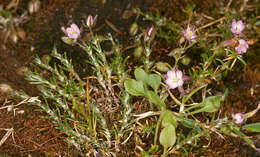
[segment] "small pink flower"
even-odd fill
[[[174,89],[178,87],[183,85],[184,81],[183,79],[183,75],[182,71],[181,71],[177,69],[173,69],[173,70],[168,71],[166,75],[166,84],[168,85],[169,89]]]
[[[231,32],[235,34],[239,34],[244,30],[245,26],[245,25],[242,21],[242,20],[236,22],[236,20],[233,20],[232,22],[231,29],[230,27]]]
[[[195,28],[191,26],[192,27],[188,26],[186,30],[182,30],[182,32],[185,38],[189,41],[191,41],[195,39],[196,38],[197,38],[196,32]]]
[[[248,45],[246,41],[242,39],[240,39],[239,41],[238,39],[239,45],[235,47],[235,49],[239,55],[240,54],[246,53],[247,49],[248,49]]]
[[[232,117],[235,121],[235,123],[239,125],[240,124],[242,124],[245,118],[243,113],[237,113],[234,115],[232,115]]]
[[[69,38],[73,39],[77,39],[79,37],[80,33],[80,31],[77,25],[73,23],[74,24],[70,24],[72,25],[66,29],[66,33]]]
[[[189,79],[189,77],[183,75],[182,71],[181,71],[177,69],[172,69],[174,70],[169,70],[166,75],[166,81],[165,81],[168,86],[169,89],[173,89],[178,88],[178,89],[181,93],[182,94],[184,95],[185,93],[183,87],[182,87],[184,83],[184,81]]]

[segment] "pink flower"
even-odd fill
[[[174,89],[178,87],[178,90],[183,94],[184,94],[184,90],[182,86],[183,86],[184,81],[190,79],[186,76],[183,76],[183,75],[182,71],[181,71],[177,69],[172,69],[174,70],[169,70],[166,75],[166,81],[165,81],[168,86],[169,89]]]
[[[235,121],[235,123],[239,125],[240,124],[242,124],[245,118],[243,113],[237,113],[234,115],[232,115],[232,117]]]
[[[236,20],[233,20],[232,22],[231,29],[230,27],[231,32],[235,34],[239,34],[244,30],[245,26],[245,25],[241,20],[236,22]]]
[[[248,45],[246,41],[242,39],[240,39],[239,41],[238,39],[239,45],[235,47],[235,49],[239,55],[240,54],[246,53],[247,49],[248,49]]]
[[[66,33],[69,38],[73,39],[77,39],[79,37],[80,33],[80,31],[77,25],[73,23],[74,24],[70,24],[72,25],[66,29]]]
[[[182,30],[182,32],[185,38],[189,41],[191,41],[195,39],[196,37],[197,39],[196,31],[194,27],[192,27],[188,26],[186,30]]]

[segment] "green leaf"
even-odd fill
[[[237,58],[246,66],[247,65],[246,62],[241,58],[243,57],[237,56]]]
[[[151,86],[154,90],[156,93],[160,85],[161,81],[161,77],[159,75],[155,74],[150,74],[148,77],[147,84]]]
[[[178,121],[180,121],[182,125],[188,128],[194,128],[197,124],[197,122],[195,120],[182,117],[178,116],[180,117],[177,117]]]
[[[159,140],[161,145],[162,145],[166,148],[167,148],[175,144],[176,140],[176,134],[175,127],[172,125],[167,125],[162,131],[160,134]]]
[[[253,148],[255,148],[254,142],[250,139],[249,138],[248,136],[247,136],[236,127],[232,128],[232,129],[235,133],[241,137],[247,142],[248,142],[249,145]]]
[[[148,78],[148,74],[141,68],[137,68],[134,72],[135,77],[137,81],[143,81],[141,82],[146,83]]]
[[[254,123],[248,124],[243,126],[242,128],[253,132],[260,132],[260,122],[256,123]]]
[[[143,88],[143,83],[139,81],[133,80],[135,79],[129,79],[125,81],[124,84],[125,87],[127,92],[135,96],[143,96],[145,95],[144,86]]]
[[[162,126],[165,127],[169,125],[172,125],[176,127],[177,125],[175,118],[172,112],[171,112],[167,110],[162,113],[163,114],[162,117]]]
[[[218,111],[219,107],[220,107],[221,103],[222,96],[211,96],[209,97],[208,97],[202,102],[198,104],[192,106],[185,111],[187,111],[193,109],[193,108],[202,107],[202,108],[192,112],[187,115],[196,114],[202,112],[208,112],[210,113]]]
[[[153,103],[157,105],[159,105],[160,108],[159,109],[162,107],[164,107],[165,109],[166,105],[165,104],[160,98],[157,94],[157,93],[154,92],[150,90],[147,92],[147,97],[151,103]]]
[[[184,96],[182,100],[183,105],[184,104],[190,99],[192,95],[196,93],[201,89],[207,86],[207,84],[205,84],[193,90],[188,96]]]

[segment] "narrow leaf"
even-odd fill
[[[256,123],[254,123],[248,124],[243,126],[242,128],[253,132],[260,132],[260,122]]]

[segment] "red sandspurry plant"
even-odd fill
[[[139,56],[140,62],[136,63],[136,67],[126,66],[128,57],[123,57],[118,41],[113,39],[111,34],[100,37],[94,33],[95,19],[90,15],[83,22],[84,27],[73,24],[63,30],[66,36],[62,38],[65,43],[83,49],[88,56],[87,60],[94,69],[92,75],[84,80],[76,73],[70,60],[55,50],[52,55],[61,62],[61,66],[53,67],[44,63],[37,59],[35,63],[54,74],[51,79],[46,79],[33,72],[28,79],[35,84],[44,84],[43,94],[45,98],[55,102],[55,107],[37,103],[41,108],[52,117],[59,129],[67,135],[69,143],[82,152],[101,152],[105,154],[110,153],[114,155],[118,154],[125,143],[130,142],[136,143],[142,154],[156,155],[160,154],[165,157],[173,152],[180,151],[185,145],[198,143],[201,137],[215,133],[220,136],[223,134],[240,136],[254,148],[254,144],[248,137],[241,132],[240,127],[251,127],[244,124],[248,114],[237,114],[233,115],[228,114],[223,117],[215,116],[221,111],[228,94],[227,90],[217,93],[213,88],[215,82],[219,83],[226,72],[232,69],[238,59],[244,62],[241,56],[248,51],[248,45],[246,41],[240,38],[246,25],[241,21],[233,21],[231,25],[226,26],[227,30],[233,33],[231,39],[221,43],[222,36],[212,44],[206,35],[202,35],[211,24],[204,26],[187,25],[186,29],[181,29],[182,25],[165,20],[166,26],[161,20],[166,18],[149,18],[151,19],[159,19],[147,28],[139,27],[136,22],[130,33],[133,37],[140,52]],[[166,62],[160,61],[160,65],[152,58],[153,48],[160,36],[167,39],[176,38],[187,39],[180,41],[168,55],[175,57]],[[154,139],[147,151],[137,144],[141,143],[140,138],[136,138],[134,132],[146,134],[145,125],[152,130],[149,134],[153,134]],[[189,63],[179,62],[186,58],[188,53],[193,53],[193,47],[205,52],[190,67]],[[104,41],[111,41],[112,59],[107,57],[102,45]],[[162,28],[175,31],[175,36],[166,36]],[[156,116],[150,123],[143,125],[141,119],[149,119]],[[87,40],[80,39],[87,32],[91,32]],[[221,50],[225,52],[220,58],[216,53]],[[113,120],[113,126],[108,125]],[[158,69],[158,65],[164,66]],[[163,145],[163,151],[159,145]],[[184,65],[189,67],[184,69]],[[138,114],[133,112],[138,110]]]

